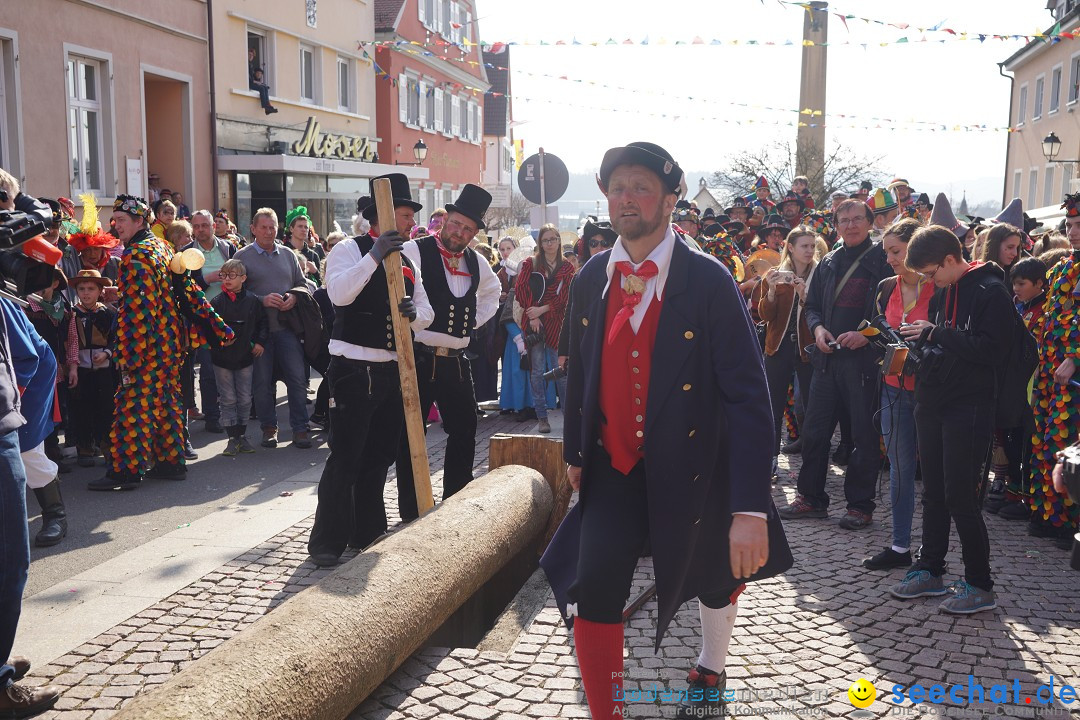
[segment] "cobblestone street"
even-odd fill
[[[787,522],[797,566],[780,578],[751,586],[743,595],[729,658],[727,687],[736,689],[735,716],[882,717],[899,711],[888,698],[893,685],[963,684],[965,697],[969,674],[985,687],[1019,681],[1019,705],[965,708],[950,703],[909,708],[911,714],[932,712],[945,717],[978,717],[1031,712],[1026,700],[1044,683],[1075,685],[1080,674],[1080,574],[1068,569],[1068,554],[1026,534],[1024,526],[988,516],[999,609],[960,619],[937,612],[938,600],[896,601],[886,591],[904,572],[869,572],[858,561],[878,551],[888,540],[887,478],[883,478],[884,502],[871,529],[851,533],[836,526],[842,507],[842,484],[833,467],[829,487],[833,500],[833,519]],[[55,710],[41,717],[75,720],[107,718],[128,699],[158,684],[329,572],[306,561],[310,516],[107,631],[32,670],[27,684],[55,683],[65,690]],[[506,654],[466,648],[428,648],[414,655],[350,716],[359,720],[572,718],[587,717],[569,637],[551,597]],[[697,603],[687,603],[674,620],[657,655],[651,646],[657,604],[650,600],[625,628],[629,717],[674,717],[674,702],[634,701],[634,693],[681,689],[699,651]],[[487,438],[497,432],[527,432],[536,427],[496,415],[480,421],[477,474],[487,468]],[[856,711],[847,699],[846,688],[861,676],[875,684],[878,699],[867,711]],[[792,498],[799,457],[781,458],[782,477],[773,494],[778,505]],[[651,560],[639,564],[634,593],[651,580]],[[385,494],[392,524],[396,522],[396,486],[390,481]],[[442,439],[433,438],[429,450],[434,470],[441,468]],[[962,564],[954,548],[947,583]],[[440,472],[435,473],[436,498],[440,493]]]

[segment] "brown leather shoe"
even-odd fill
[[[33,688],[28,688],[17,684],[13,684],[7,688],[0,691],[0,717],[9,718],[28,718],[48,710],[56,703],[60,696],[60,688],[53,686],[45,686]]]
[[[26,676],[31,667],[31,663],[29,659],[23,656],[13,656],[8,659],[6,664],[12,666],[15,672],[13,678],[16,682]]]
[[[312,447],[312,443],[308,431],[298,431],[293,434],[293,439],[292,444],[296,447],[302,449],[308,449]]]
[[[276,448],[278,443],[277,430],[274,428],[269,428],[264,430],[263,428],[261,446],[267,448]]]

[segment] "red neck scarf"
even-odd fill
[[[230,291],[226,289],[222,288],[222,291],[231,301],[236,302],[237,294]]]
[[[440,237],[435,236],[436,245],[442,258],[445,269],[453,276],[471,277],[470,273],[459,269],[461,261],[465,251],[455,252],[449,251],[443,244]]]
[[[607,341],[608,345],[612,344],[622,327],[632,316],[636,307],[641,302],[647,279],[656,277],[659,271],[654,262],[647,259],[638,270],[634,271],[630,262],[624,261],[617,262],[616,267],[620,275],[625,279],[621,286],[624,292],[623,307],[619,309],[612,322]]]

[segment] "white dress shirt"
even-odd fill
[[[329,299],[337,308],[337,312],[343,312],[342,308],[352,303],[368,284],[378,265],[370,254],[362,254],[355,240],[351,238],[337,242],[327,257],[325,281]],[[397,353],[393,351],[356,345],[342,340],[331,339],[328,346],[330,354],[370,362],[397,361]],[[434,314],[423,286],[418,262],[414,262],[414,288],[412,297],[417,311],[417,317],[410,324],[414,333],[427,327],[434,320]]]
[[[658,298],[662,301],[676,240],[675,234],[670,224],[664,238],[642,263],[633,263],[620,236],[614,245],[608,258],[606,269],[608,280],[603,293],[605,298],[617,268],[616,262],[629,261],[635,272],[649,259],[657,266],[658,274],[646,281],[641,301],[635,306],[629,322],[635,334],[636,334],[653,299]],[[732,514],[749,515],[764,520],[768,518],[765,513],[755,512],[736,512]],[[736,478],[730,478],[728,482],[736,482]]]
[[[487,322],[498,310],[501,291],[501,283],[483,256],[477,254],[479,269],[479,281],[476,294],[475,329]],[[465,349],[469,344],[471,337],[461,338],[438,332],[426,330],[420,330],[415,333],[416,342],[429,346],[456,349]],[[467,294],[472,283],[471,275],[452,275],[443,263],[442,271],[446,277],[451,294],[459,298]],[[409,241],[404,244],[402,253],[411,260],[416,268],[421,266],[420,250],[416,241]]]

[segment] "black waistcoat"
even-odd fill
[[[335,306],[335,314],[331,337],[354,345],[376,349],[396,350],[386,275],[383,265],[379,263],[366,286],[348,306]],[[406,296],[413,296],[412,263],[402,253],[401,258],[403,268],[409,269],[404,278]],[[366,256],[375,243],[369,234],[354,238],[362,254]]]
[[[434,320],[427,330],[465,339],[471,334],[475,323],[477,290],[479,285],[479,263],[476,252],[470,248],[465,248],[463,258],[471,278],[471,285],[464,296],[456,297],[450,290],[442,258],[436,243],[438,242],[434,236],[425,236],[416,241],[420,251],[421,263],[421,271],[424,287],[435,315]]]

